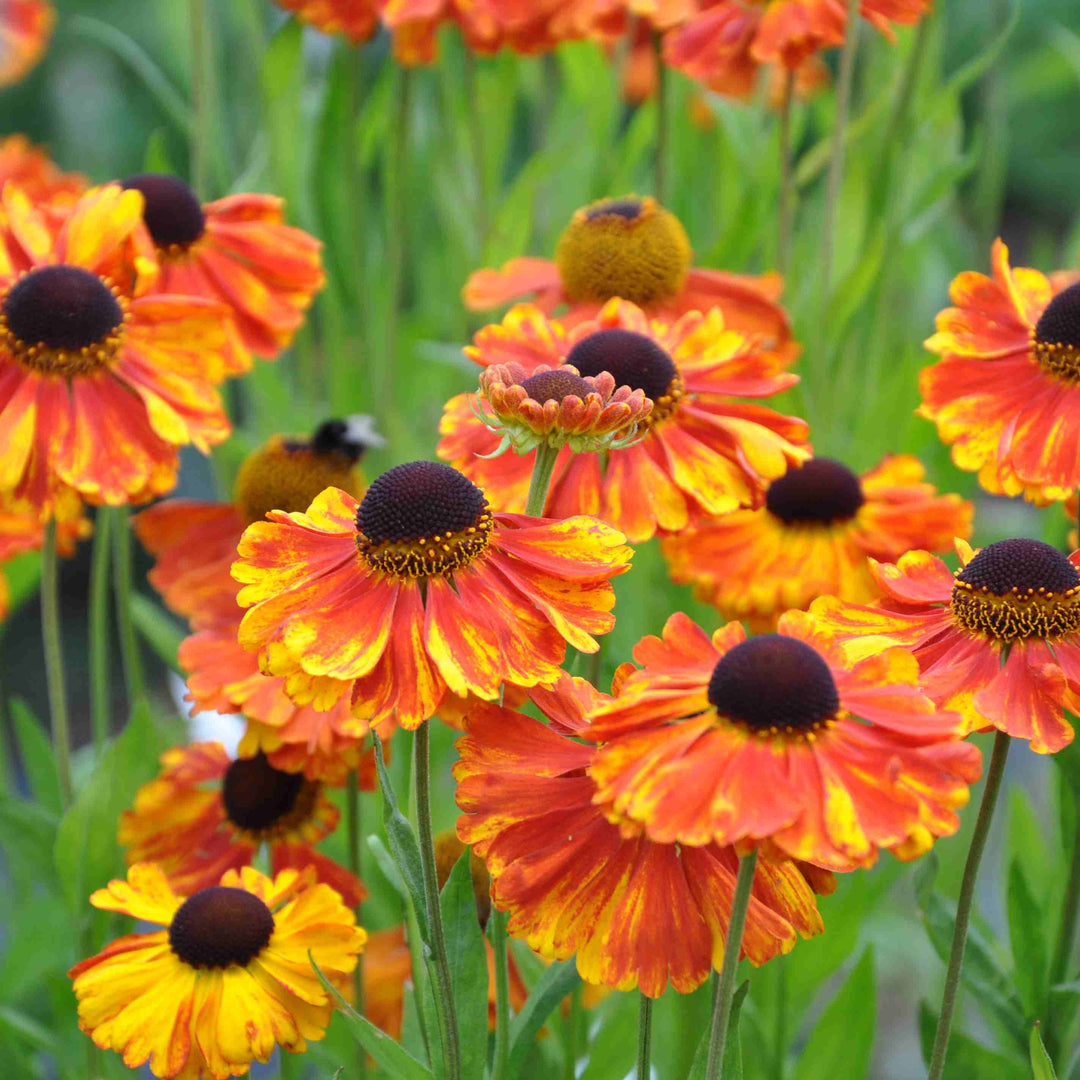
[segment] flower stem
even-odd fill
[[[929,1080],[940,1080],[943,1073],[963,961],[967,934],[979,866],[985,847],[1004,771],[1011,740],[1003,731],[995,733],[995,739],[984,790],[964,869],[939,1019],[930,1063]]]
[[[652,1011],[653,1007],[653,1000],[639,991],[638,1055],[636,1076],[638,1080],[648,1080],[651,1072]]]
[[[507,926],[508,916],[493,907],[490,915],[489,930],[494,960],[496,1000],[496,1017],[494,1057],[491,1080],[507,1080],[506,1074],[509,1051],[509,984],[507,946]]]
[[[113,535],[115,594],[121,651],[128,699],[129,716],[144,702],[145,685],[140,647],[131,612],[132,580],[132,557],[131,530],[128,511],[125,506],[111,510],[114,519],[110,527]]]
[[[209,30],[206,0],[189,0],[189,18],[191,38],[191,92],[194,120],[190,152],[190,161],[192,185],[199,198],[206,198],[208,194],[209,178],[209,153],[213,141],[210,105],[211,83]]]
[[[537,448],[527,501],[525,513],[529,516],[539,517],[543,516],[554,467],[560,450],[541,443]]]
[[[759,851],[755,849],[740,859],[720,977],[719,988],[714,1001],[709,1048],[706,1066],[706,1080],[721,1080],[736,974],[742,943],[745,920]]]
[[[486,159],[484,133],[484,118],[479,107],[483,97],[478,93],[476,63],[472,49],[465,47],[463,59],[463,74],[465,98],[467,106],[470,146],[476,189],[476,228],[478,248],[482,259],[488,238],[489,222]]]
[[[420,725],[414,735],[414,774],[416,789],[418,835],[432,944],[435,985],[435,995],[440,1005],[439,1014],[448,1080],[461,1080],[460,1056],[456,1012],[442,920],[434,850],[430,800],[430,730],[430,720]]]
[[[112,515],[108,508],[102,507],[96,513],[90,580],[88,643],[90,678],[91,723],[95,755],[100,756],[108,737],[111,706],[109,651],[109,622],[108,613]]]
[[[778,224],[776,262],[777,270],[782,274],[786,274],[789,265],[793,214],[793,180],[791,134],[791,117],[794,82],[794,73],[785,68],[783,90],[779,119],[780,182],[778,200]]]
[[[351,872],[355,877],[362,880],[361,823],[361,805],[357,769],[351,769],[347,778],[346,801],[348,856],[348,865]],[[364,981],[363,952],[360,952],[354,972],[354,1007],[359,1014],[364,1015]],[[360,1047],[358,1076],[362,1078],[367,1075],[367,1052]],[[356,908],[356,918],[359,925],[363,925],[361,901]]]
[[[72,803],[73,795],[70,760],[70,736],[61,635],[59,600],[59,569],[55,519],[50,519],[46,525],[42,552],[41,605],[42,629],[48,697],[50,710],[50,724],[62,806],[65,810]]]
[[[654,34],[653,38],[657,67],[656,105],[657,112],[656,133],[654,152],[654,198],[661,204],[665,204],[667,141],[668,143],[669,81],[667,70],[662,57],[660,34]]]
[[[1074,954],[1078,913],[1080,906],[1080,838],[1074,837],[1068,877],[1062,904],[1061,917],[1049,971],[1048,985],[1052,987],[1067,980],[1069,964]],[[1059,1019],[1055,996],[1050,994],[1047,1007],[1048,1014],[1044,1029],[1046,1048],[1052,1059],[1056,1058],[1061,1046]]]

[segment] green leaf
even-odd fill
[[[1023,1074],[1025,1066],[1020,1060],[1007,1057],[988,1048],[954,1029],[950,1035],[949,1048],[942,1080],[1015,1080]],[[928,1064],[932,1053],[937,1024],[937,1016],[925,1001],[920,1003],[919,1014],[919,1031],[923,1061]]]
[[[743,1063],[742,1059],[740,1025],[741,1012],[749,991],[749,980],[745,980],[735,991],[732,1000],[727,1040],[724,1053],[723,1074],[725,1078],[729,1077],[733,1080],[743,1080]],[[707,1065],[711,1030],[707,1024],[702,1035],[686,1080],[704,1080]]]
[[[620,993],[609,997],[610,1004],[605,1010],[596,1036],[589,1046],[588,1063],[579,1080],[622,1080],[632,1072],[637,1054],[638,1020],[638,994]],[[654,1045],[657,1036],[654,1029]]]
[[[180,171],[170,158],[167,147],[167,134],[165,128],[156,128],[150,132],[143,158],[143,171],[168,174],[173,174]]]
[[[42,852],[52,851],[59,817],[39,804],[0,794],[0,844],[11,861],[13,870],[24,870],[32,880],[40,880],[48,870],[42,866]]]
[[[48,810],[59,814],[61,807],[60,788],[52,746],[48,735],[27,704],[20,699],[12,699],[9,704],[18,753],[32,793],[36,801]]]
[[[178,656],[178,649],[186,634],[182,626],[159,606],[147,597],[134,593],[131,597],[130,608],[132,618],[138,630],[161,660],[174,671],[181,672]]]
[[[1009,933],[1017,985],[1028,1007],[1028,1015],[1042,1015],[1047,991],[1047,955],[1044,929],[1045,919],[1031,891],[1019,859],[1015,857],[1010,866],[1007,902]]]
[[[309,949],[308,956],[312,967],[323,986],[330,995],[337,1009],[343,1016],[357,1042],[389,1076],[397,1080],[433,1080],[433,1075],[429,1069],[410,1055],[388,1035],[354,1010],[325,976],[316,963]]]
[[[557,962],[548,967],[535,985],[520,1013],[512,1020],[510,1032],[510,1048],[507,1075],[511,1077],[523,1075],[522,1065],[538,1034],[549,1016],[567,994],[577,986],[581,980],[573,960],[562,962]]]
[[[876,1025],[876,993],[873,951],[868,947],[852,970],[844,985],[831,1002],[812,1031],[795,1070],[794,1080],[833,1080],[841,1075],[846,1080],[857,1080],[867,1075],[871,1060]]]
[[[1057,1075],[1052,1062],[1041,1039],[1040,1026],[1037,1021],[1032,1028],[1029,1041],[1031,1063],[1034,1080],[1057,1080]]]
[[[6,1006],[0,1006],[0,1025],[6,1028],[21,1041],[35,1049],[46,1052],[56,1058],[58,1041],[57,1035],[31,1017],[16,1009]]]
[[[385,764],[381,739],[373,732],[375,757],[378,776],[383,798],[383,824],[394,861],[409,892],[415,910],[418,926],[425,942],[430,946],[431,939],[423,880],[423,872],[418,841],[412,825],[399,809],[390,777]]]
[[[440,902],[459,1033],[461,1060],[461,1073],[463,1080],[482,1080],[487,1059],[488,1039],[488,974],[486,949],[478,917],[472,882],[470,849],[466,848],[455,864],[441,894]]]
[[[9,612],[15,612],[38,590],[41,574],[41,558],[39,552],[27,552],[4,562],[3,571],[8,583],[8,598]],[[4,628],[0,623],[0,632]]]

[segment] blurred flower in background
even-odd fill
[[[19,81],[39,62],[47,47],[56,21],[56,14],[52,4],[45,0],[0,0],[0,88]]]

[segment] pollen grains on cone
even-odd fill
[[[255,834],[278,832],[298,825],[311,816],[320,788],[318,784],[305,779],[302,773],[290,773],[274,768],[262,752],[251,758],[233,760],[225,773],[222,796],[226,814],[231,822],[239,828]]]
[[[123,303],[105,280],[79,266],[56,264],[30,270],[15,281],[3,297],[0,307],[0,340],[18,361],[28,368],[45,373],[71,375],[90,372],[107,364],[117,349],[125,316]]]
[[[576,396],[584,400],[588,394],[595,392],[594,388],[580,375],[564,368],[557,368],[535,374],[523,380],[521,385],[529,398],[542,404],[550,400],[560,401],[569,396]]]
[[[156,246],[167,252],[177,252],[185,250],[202,237],[205,227],[205,216],[200,203],[192,188],[178,177],[166,174],[146,173],[129,177],[122,182],[122,187],[140,191],[144,198],[143,220]]]
[[[643,306],[674,295],[681,289],[689,269],[692,251],[686,232],[677,218],[650,198],[627,197],[601,200],[577,211],[559,239],[556,251],[556,261],[565,293],[571,300],[604,302],[616,296]]]
[[[851,519],[865,502],[858,476],[841,463],[825,458],[813,458],[797,468],[793,468],[771,483],[766,493],[765,505],[767,510],[786,524],[826,524]]]
[[[957,575],[951,598],[953,616],[968,629],[1004,641],[1034,637],[1047,638],[1080,630],[1080,573],[1067,557],[1051,545],[1029,538],[1013,538],[992,544],[979,551]]]
[[[1080,381],[1080,281],[1057,294],[1047,305],[1032,332],[1033,350],[1037,361],[1045,370],[1067,381]]]
[[[420,577],[448,573],[467,565],[485,550],[494,523],[483,491],[455,469],[439,462],[419,461],[399,465],[380,475],[370,486],[357,511],[358,549],[372,567],[400,577]]]
[[[261,899],[244,889],[216,886],[195,893],[178,908],[170,924],[168,933],[170,946],[178,958],[194,968],[224,968],[234,965],[245,966],[267,946],[273,933],[275,924],[271,911]]]
[[[721,716],[745,727],[752,733],[765,736],[778,734],[811,735],[834,718],[840,707],[839,694],[828,665],[815,649],[800,640],[777,634],[767,634],[753,637],[735,646],[717,662],[709,682],[707,698]]]

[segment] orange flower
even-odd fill
[[[783,284],[775,273],[755,277],[690,266],[692,251],[682,223],[650,197],[630,196],[618,199],[602,199],[578,210],[560,239],[554,261],[536,258],[516,258],[497,270],[485,269],[472,273],[462,292],[465,305],[474,311],[490,309],[518,299],[530,298],[543,313],[551,315],[560,305],[568,305],[559,321],[568,326],[594,318],[606,302],[616,296],[639,305],[650,315],[673,321],[685,313],[719,307],[728,328],[761,338],[771,346],[790,349],[790,328],[786,314],[777,302]]]
[[[81,174],[61,172],[42,148],[36,147],[23,135],[16,134],[0,140],[0,191],[9,180],[23,190],[34,203],[43,202],[69,206],[86,190],[87,181]]]
[[[276,436],[246,459],[238,475],[234,503],[201,502],[184,499],[165,500],[135,517],[134,528],[145,548],[158,560],[148,577],[170,608],[187,619],[198,632],[181,643],[179,660],[189,674],[188,688],[196,709],[243,713],[249,723],[239,750],[241,758],[264,752],[275,767],[290,772],[302,771],[310,779],[337,783],[358,766],[367,725],[353,717],[347,699],[325,712],[295,705],[285,693],[284,679],[261,675],[256,658],[236,641],[242,613],[236,598],[240,588],[229,573],[245,526],[271,509],[304,510],[319,492],[331,483],[359,496],[367,486],[356,464],[367,446],[382,443],[361,416],[346,421],[330,420],[321,425],[309,441]]]
[[[49,42],[56,20],[55,10],[49,0],[0,0],[0,87],[14,84],[26,76],[42,58]]]
[[[997,542],[976,552],[963,541],[956,541],[962,568],[954,575],[941,560],[924,551],[909,551],[895,565],[870,562],[880,598],[872,605],[845,604],[829,596],[816,601],[811,609],[830,632],[839,636],[850,652],[865,656],[896,642],[911,650],[920,663],[922,688],[939,706],[962,714],[965,732],[996,729],[1029,742],[1033,751],[1052,754],[1072,742],[1074,731],[1062,712],[1080,710],[1080,551],[1068,557],[1041,541],[1019,538]]]
[[[228,307],[243,345],[237,348],[230,374],[239,374],[251,366],[247,350],[268,360],[288,346],[325,279],[321,259],[321,242],[283,221],[284,200],[273,195],[239,194],[201,205],[188,184],[173,175],[141,174],[122,181],[123,187],[140,191],[145,199],[144,219],[162,267],[158,291],[205,297]]]
[[[297,702],[325,710],[351,690],[354,714],[374,725],[396,715],[399,724],[412,729],[436,713],[447,692],[494,700],[506,680],[522,685],[551,684],[557,678],[567,642],[585,653],[599,649],[594,636],[612,629],[614,596],[609,578],[628,570],[632,553],[621,534],[595,519],[578,516],[559,521],[490,512],[484,493],[460,473],[443,464],[424,461],[396,466],[374,481],[361,503],[335,487],[322,492],[305,514],[274,512],[245,530],[233,574],[243,585],[238,601],[248,609],[240,628],[240,644],[258,653],[263,671],[287,677],[286,690]]]
[[[552,726],[497,705],[481,704],[467,719],[467,736],[458,741],[457,802],[464,813],[458,822],[458,834],[486,859],[493,881],[492,896],[495,906],[510,913],[509,931],[548,959],[565,959],[576,953],[578,970],[586,982],[659,997],[669,981],[679,993],[694,990],[721,963],[738,862],[734,849],[711,844],[691,848],[651,841],[641,830],[619,830],[602,801],[593,772],[598,749],[578,740],[590,737],[581,710],[610,700],[582,681],[564,677],[556,691],[537,701]],[[761,861],[754,885],[743,944],[744,953],[755,966],[791,950],[799,934],[807,938],[823,929],[811,889],[795,863]]]
[[[805,608],[819,595],[835,594],[846,600],[866,602],[878,595],[866,558],[895,559],[911,548],[949,549],[955,536],[970,537],[974,506],[956,495],[939,495],[932,485],[925,483],[922,463],[910,455],[889,456],[860,478],[838,462],[817,457],[770,484],[761,510],[742,510],[717,518],[699,518],[679,534],[662,538],[662,547],[672,577],[678,584],[694,584],[696,596],[716,606],[726,620],[747,620],[754,630],[774,629],[778,617],[787,608]]]
[[[937,331],[925,344],[944,358],[921,373],[922,415],[936,422],[940,439],[953,447],[952,458],[963,470],[978,471],[979,482],[992,493],[1019,494],[1040,502],[1066,499],[1080,484],[1080,320],[1080,283],[1058,291],[1039,270],[1010,267],[1007,247],[998,239],[992,248],[993,278],[969,271],[955,277],[950,294],[955,306],[937,315]]]
[[[357,45],[367,41],[378,30],[380,12],[385,0],[276,0],[280,7],[295,14],[298,19],[327,34],[342,34],[353,44]]]
[[[33,207],[23,193],[9,184],[0,198],[0,447],[0,486],[48,512],[59,480],[89,501],[112,504],[140,501],[169,490],[175,482],[178,446],[192,443],[204,452],[227,436],[230,428],[214,385],[231,369],[226,311],[221,305],[199,297],[147,293],[158,268],[151,254],[139,249],[142,196],[110,185],[83,194],[56,228],[43,207]]]
[[[502,322],[479,331],[466,355],[483,366],[513,361],[530,371],[565,361],[587,376],[609,371],[616,384],[642,390],[653,402],[653,410],[638,430],[644,436],[631,447],[607,451],[604,471],[597,453],[576,454],[565,448],[557,459],[546,510],[552,516],[595,513],[637,543],[661,530],[676,531],[685,528],[695,505],[717,515],[762,502],[767,484],[809,456],[806,424],[740,398],[772,396],[797,383],[797,376],[786,372],[790,357],[756,348],[738,333],[726,329],[719,311],[686,314],[673,324],[649,320],[637,306],[615,298],[594,319],[567,330],[530,305],[517,305]],[[499,509],[518,510],[524,508],[534,456],[483,458],[499,446],[499,439],[473,413],[466,395],[458,395],[445,405],[438,453],[487,490]]]
[[[155,862],[165,873],[173,890],[186,895],[216,884],[224,872],[251,865],[263,843],[268,844],[272,874],[288,869],[314,868],[317,879],[333,887],[351,908],[363,901],[367,891],[358,878],[313,847],[335,830],[341,813],[325,794],[321,783],[273,768],[264,755],[232,761],[218,742],[199,742],[166,751],[162,756],[160,776],[139,788],[133,808],[120,815],[118,837],[128,863]]]
[[[918,662],[901,647],[888,647],[875,656],[854,661],[806,612],[788,612],[779,619],[778,633],[747,638],[740,624],[729,623],[710,638],[684,614],[669,618],[662,639],[646,636],[633,651],[641,669],[627,674],[616,699],[593,711],[584,737],[602,743],[591,769],[600,803],[610,804],[608,815],[632,833],[642,828],[659,843],[761,845],[766,856],[793,858],[839,872],[872,865],[882,847],[907,860],[928,851],[935,837],[952,834],[960,824],[955,809],[965,804],[982,765],[978,748],[955,739],[963,724],[959,715],[935,712],[933,702],[919,690]]]

